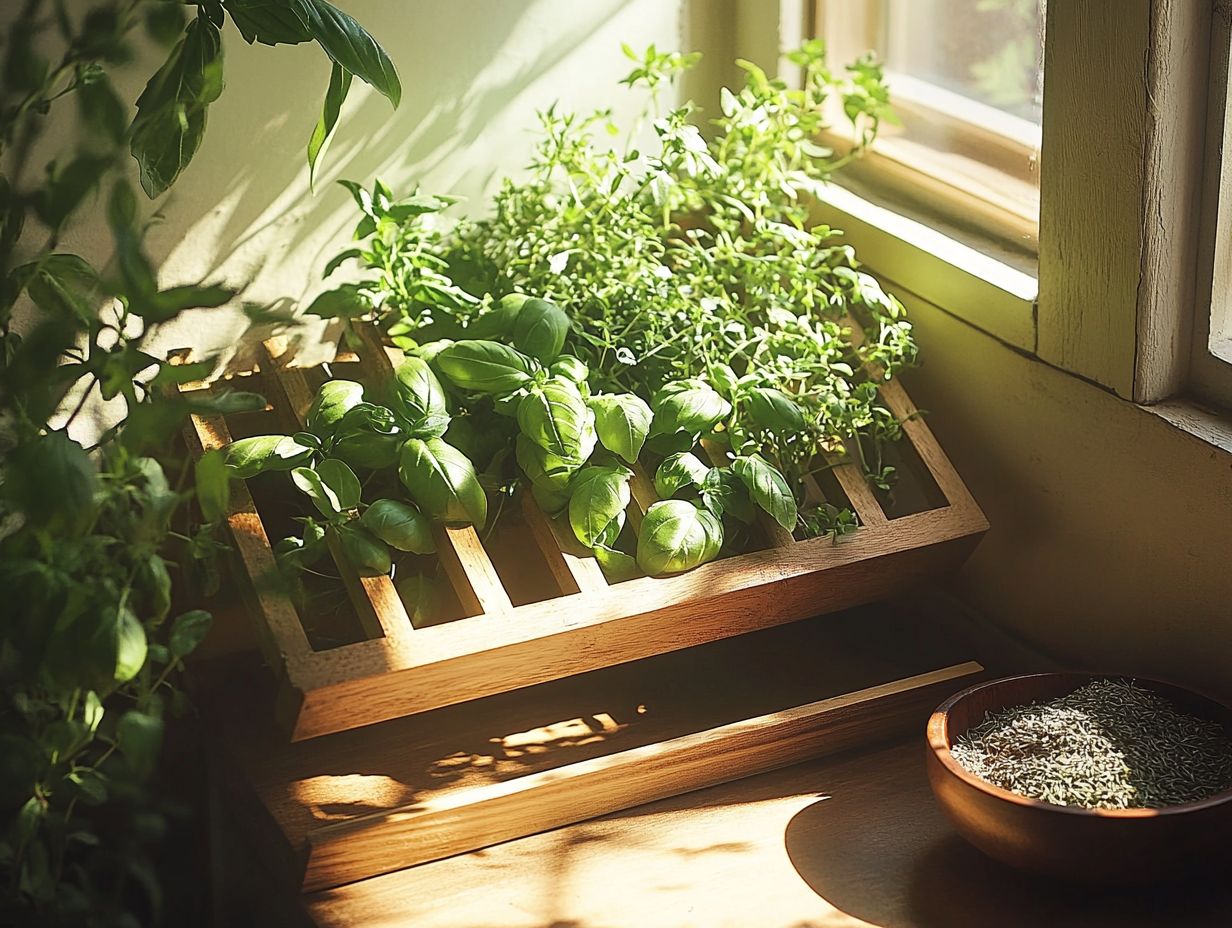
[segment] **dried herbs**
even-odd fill
[[[1059,805],[1107,809],[1158,808],[1202,799],[1232,787],[1232,741],[1219,723],[1182,713],[1168,700],[1129,681],[1099,679],[1064,697],[988,713],[984,721],[959,737],[950,752],[964,768],[995,785],[1032,798]]]

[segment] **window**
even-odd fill
[[[834,64],[847,63],[868,49],[875,49],[885,66],[893,103],[902,125],[885,125],[872,153],[847,171],[858,185],[994,237],[1025,251],[1034,252],[1038,243],[1040,130],[1042,106],[1043,0],[818,0],[814,30],[827,41]]]
[[[1232,408],[1232,104],[1232,75],[1229,68],[1232,44],[1227,21],[1216,17],[1210,67],[1210,99],[1207,114],[1207,156],[1202,200],[1203,206],[1200,239],[1204,246],[1199,257],[1197,299],[1198,313],[1194,322],[1194,343],[1191,361],[1191,381],[1197,392],[1227,408]]]

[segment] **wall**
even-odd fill
[[[983,616],[1066,661],[1093,668],[1161,675],[1232,693],[1232,456],[1182,431],[1160,417],[1016,351],[933,306],[906,298],[917,328],[924,364],[905,379],[914,400],[930,412],[929,422],[989,518],[992,528],[955,582],[955,593]]]

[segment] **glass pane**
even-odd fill
[[[1035,123],[1041,122],[1044,0],[889,0],[886,22],[885,55],[887,68],[928,82]]]

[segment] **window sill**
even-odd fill
[[[866,199],[843,187],[830,183],[815,209],[816,219],[843,231],[843,240],[854,247],[861,262],[889,283],[907,290],[1005,343],[1032,354],[1036,351],[1035,305],[1039,286],[1033,267],[1015,266],[1013,257],[993,257],[940,230]]]

